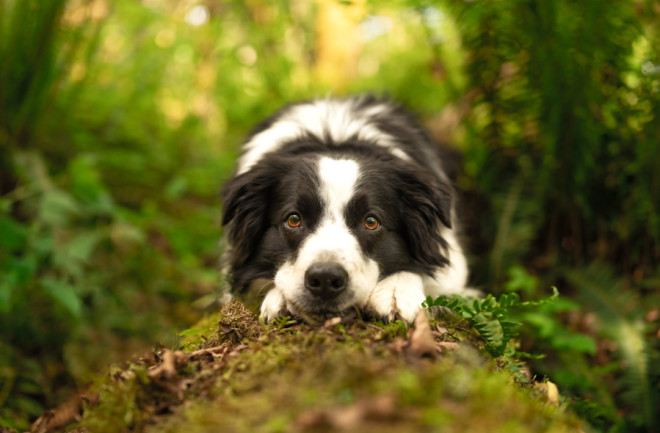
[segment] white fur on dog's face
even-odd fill
[[[354,194],[359,174],[358,164],[354,161],[324,157],[320,159],[318,166],[320,185],[319,194],[322,200],[324,211],[316,230],[305,239],[294,261],[288,261],[280,267],[275,276],[275,285],[284,298],[288,310],[297,315],[303,315],[308,312],[341,312],[353,306],[363,307],[377,283],[379,275],[378,263],[363,254],[358,241],[345,221],[344,210]],[[346,290],[330,305],[320,303],[311,296],[305,286],[305,274],[311,265],[320,262],[333,262],[342,266],[349,276]]]

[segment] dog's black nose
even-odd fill
[[[327,300],[335,298],[346,289],[348,278],[348,274],[344,268],[337,263],[331,262],[313,263],[307,270],[305,274],[305,287],[314,295]]]

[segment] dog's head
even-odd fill
[[[409,271],[421,274],[431,274],[433,270],[447,264],[446,254],[440,246],[446,245],[441,235],[441,226],[451,226],[451,186],[406,161],[390,157],[376,159],[327,153],[290,156],[271,155],[227,183],[223,190],[223,220],[233,252],[231,265],[234,290],[241,291],[258,278],[271,279],[284,295],[288,310],[303,317],[340,314],[354,306],[360,307],[365,304],[378,281],[396,272]]]

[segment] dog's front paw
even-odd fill
[[[422,307],[422,303],[425,299],[422,278],[420,275],[408,272],[399,272],[388,277],[379,282],[370,296],[365,307],[366,312],[386,322],[390,322],[399,319],[409,323],[413,322],[418,312]]]
[[[274,286],[266,295],[263,300],[261,306],[260,314],[268,324],[279,316],[291,315],[286,306],[286,301],[281,290]]]

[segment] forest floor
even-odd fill
[[[482,341],[477,333],[463,322],[449,318],[429,320],[426,314],[419,314],[413,328],[399,322],[385,324],[358,320],[343,324],[339,318],[328,320],[323,327],[312,327],[286,318],[267,326],[237,300],[223,306],[220,312],[188,330],[178,350],[162,348],[121,366],[115,366],[92,386],[61,406],[45,413],[32,427],[33,432],[65,431],[74,433],[91,432],[375,432],[565,432],[582,430],[580,420],[564,407],[553,383],[533,381],[520,361],[502,357],[494,359],[484,354]]]

